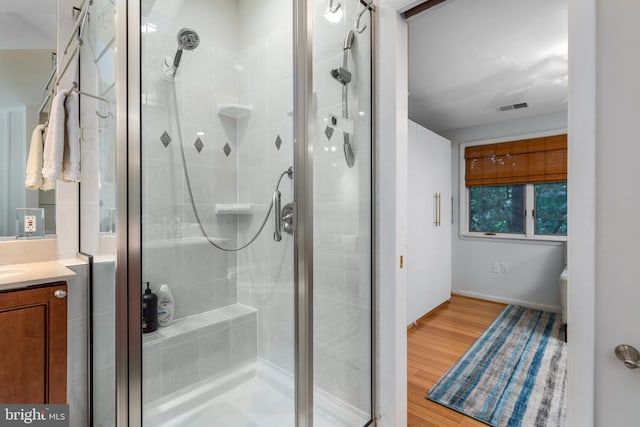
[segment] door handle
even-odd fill
[[[434,193],[435,215],[434,224],[437,228],[441,226],[441,193]]]
[[[636,348],[630,345],[624,344],[618,345],[615,349],[615,354],[620,361],[622,361],[625,366],[630,369],[634,369],[640,367],[640,354]]]
[[[281,234],[282,226],[282,222],[281,199],[281,194],[279,190],[275,190],[272,199],[273,203],[274,215],[274,240],[278,242],[282,240],[282,232]]]
[[[63,299],[67,297],[67,293],[66,291],[62,289],[59,289],[54,291],[54,296],[59,299]]]

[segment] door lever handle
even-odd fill
[[[640,354],[637,349],[632,346],[625,344],[621,344],[623,345],[618,345],[615,349],[615,354],[619,360],[623,362],[625,366],[630,369],[635,369],[640,367]]]
[[[281,198],[281,194],[279,190],[275,190],[272,197],[272,201],[274,212],[274,240],[278,242],[282,240],[282,221]]]

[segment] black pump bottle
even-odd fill
[[[142,297],[142,325],[143,333],[154,332],[158,327],[158,322],[157,313],[158,299],[156,294],[151,291],[149,284],[149,282],[145,282],[147,286]]]

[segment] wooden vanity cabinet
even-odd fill
[[[57,282],[48,284],[19,289],[0,291],[0,403],[6,404],[43,403],[59,404],[66,403],[67,359],[67,286],[65,282]]]

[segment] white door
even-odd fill
[[[408,169],[408,241],[406,266],[407,270],[407,324],[410,324],[450,298],[451,286],[451,156],[450,141],[409,120]]]
[[[628,370],[614,355],[614,347],[625,342],[640,349],[640,221],[637,216],[640,211],[640,168],[638,164],[640,157],[639,122],[640,108],[637,98],[640,88],[640,56],[637,50],[632,55],[629,47],[640,45],[640,27],[637,23],[640,7],[638,2],[616,0],[598,2],[597,74],[598,90],[597,95],[596,148],[596,224],[595,359],[595,417],[597,426],[640,425],[640,369]],[[573,282],[569,286],[580,284]]]

